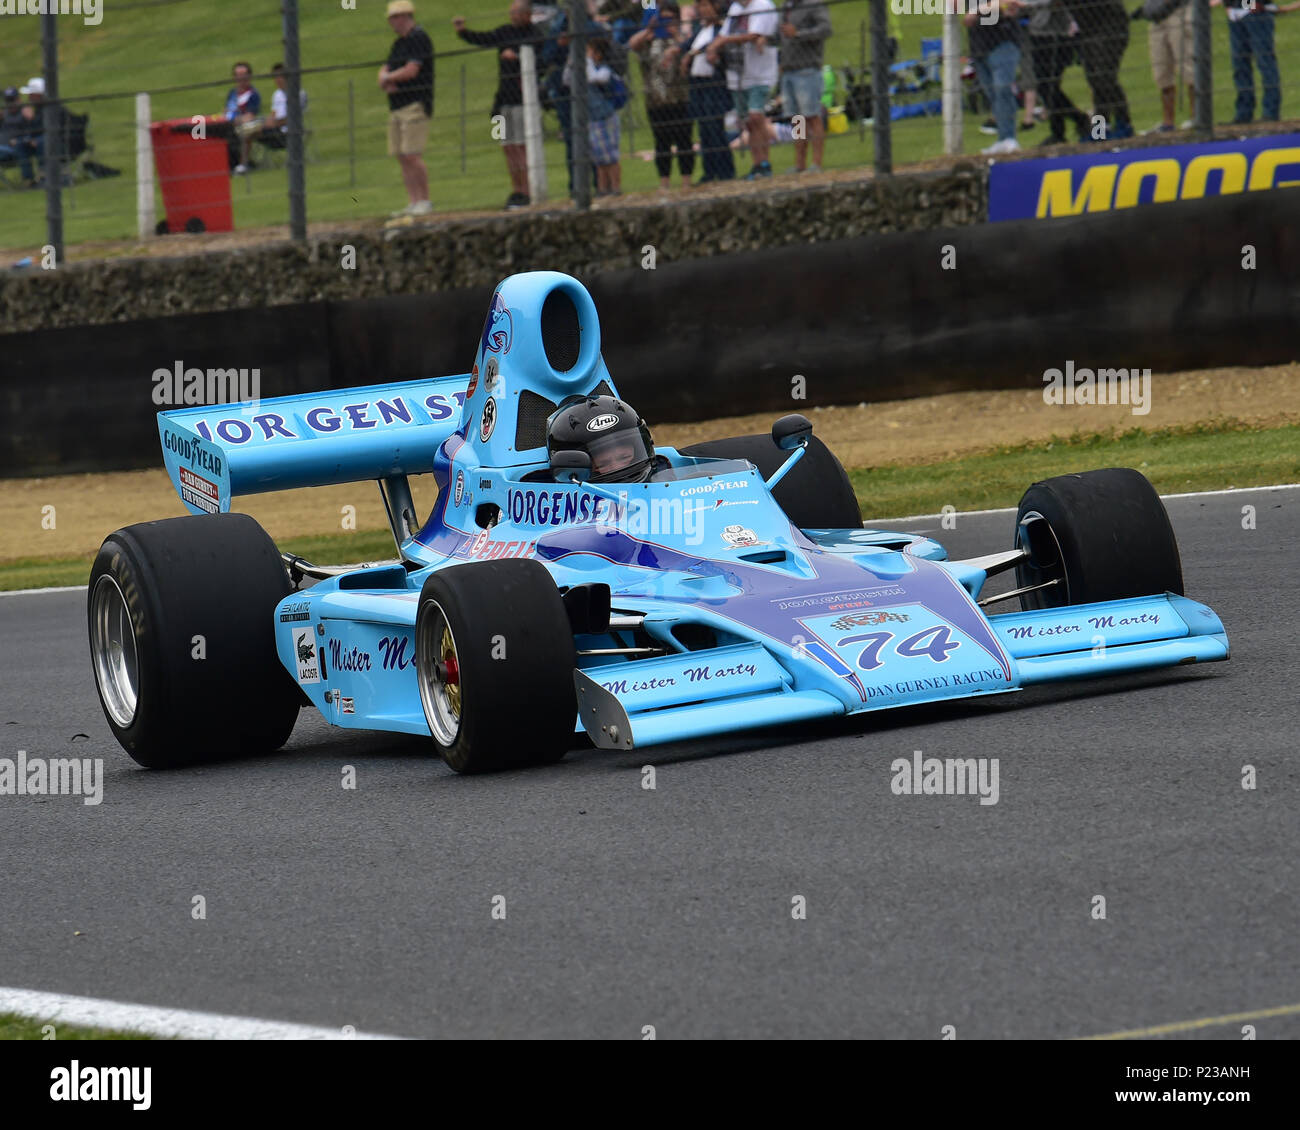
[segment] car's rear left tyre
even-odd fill
[[[1171,592],[1182,596],[1183,583],[1178,546],[1165,507],[1151,483],[1136,469],[1113,468],[1060,476],[1034,483],[1023,495],[1016,517],[1016,546],[1030,550],[1030,561],[1017,566],[1017,586],[1050,585],[1021,595],[1021,607],[1028,610],[1124,599]]]
[[[861,509],[847,474],[836,457],[818,437],[812,436],[800,460],[772,491],[773,496],[794,525],[800,529],[841,529],[862,527]],[[777,447],[769,433],[701,442],[681,449],[682,454],[699,457],[745,459],[752,463],[766,480],[785,462],[790,453]]]
[[[181,767],[239,755],[274,751],[285,743],[296,721],[300,700],[298,688],[275,654],[273,608],[292,588],[274,543],[253,518],[238,513],[178,518],[129,526],[108,536],[96,557],[88,584],[88,631],[94,676],[104,714],[117,740],[136,762],[151,768]]]
[[[541,563],[523,558],[453,566],[430,574],[422,587],[415,631],[417,675],[422,704],[436,748],[450,767],[460,773],[477,773],[550,764],[560,760],[573,742],[577,709],[573,678],[576,659],[572,628],[553,578]]]

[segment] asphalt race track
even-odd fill
[[[659,1038],[844,1036],[937,1039],[949,1024],[960,1038],[1074,1038],[1300,1003],[1300,773],[1296,766],[1300,490],[1255,491],[1169,500],[1189,592],[1221,614],[1234,649],[1231,663],[1033,690],[996,699],[621,754],[578,751],[554,769],[459,779],[415,739],[345,735],[304,712],[288,747],[278,756],[174,773],[139,770],[116,745],[100,712],[89,667],[82,591],[0,598],[0,756],[104,758],[104,800],[95,808],[74,797],[0,796],[0,985],[408,1036],[641,1038],[648,1024]],[[926,756],[999,758],[999,803],[968,796],[895,796],[890,762],[920,749]],[[922,521],[956,558],[1009,547],[1011,514],[961,515],[953,532]],[[1300,1037],[1300,1014],[1256,1020],[1259,1038]],[[1240,1022],[1182,1030],[1178,1036],[1241,1039]],[[357,790],[341,788],[343,765],[356,766]],[[656,766],[656,790],[642,789],[642,765]],[[1256,767],[1257,789],[1242,789],[1243,765]],[[807,919],[791,918],[795,895],[807,898]],[[190,916],[194,895],[206,899],[206,920]],[[1242,529],[1244,505],[1256,507],[1255,530]],[[496,895],[505,896],[506,919],[491,917]],[[1106,919],[1092,918],[1096,895],[1106,898]]]

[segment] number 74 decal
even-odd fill
[[[949,628],[945,625],[938,625],[914,634],[899,642],[894,650],[897,655],[904,657],[914,657],[927,655],[934,661],[940,663],[945,662],[949,653],[960,646],[960,642],[952,640]],[[844,637],[837,641],[837,647],[863,642],[867,644],[858,656],[857,665],[860,670],[871,671],[882,666],[881,651],[896,637],[894,632],[873,632]]]

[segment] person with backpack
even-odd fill
[[[662,190],[670,190],[673,153],[675,147],[683,188],[689,186],[694,167],[691,120],[688,103],[689,83],[679,64],[683,46],[680,8],[674,0],[664,0],[646,26],[629,39],[627,47],[639,56],[647,115],[655,143],[654,158]]]

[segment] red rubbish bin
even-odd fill
[[[156,167],[166,215],[157,227],[158,235],[169,232],[232,231],[233,225],[227,141],[220,127],[230,127],[224,119],[209,120],[205,138],[195,139],[193,118],[184,118],[151,123],[150,129]]]

